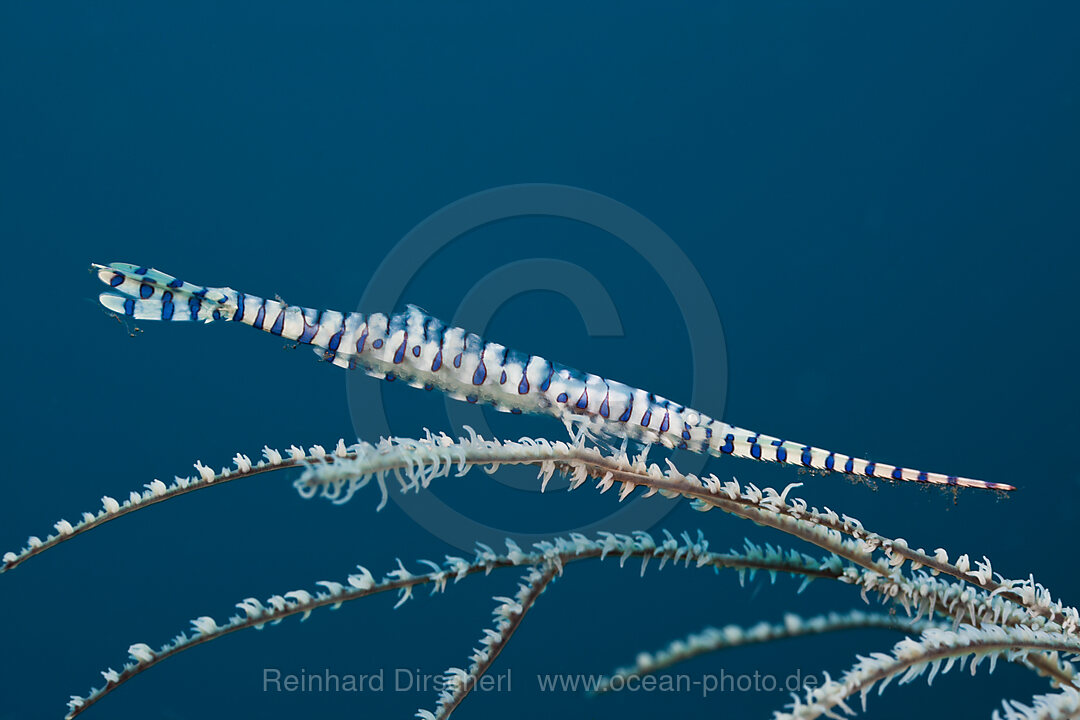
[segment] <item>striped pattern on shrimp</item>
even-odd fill
[[[437,389],[464,402],[489,404],[504,412],[547,414],[568,423],[583,423],[587,430],[615,439],[624,438],[721,456],[726,455],[875,478],[996,490],[1015,489],[1008,485],[873,462],[736,427],[652,393],[508,348],[457,327],[450,327],[414,306],[392,315],[351,313],[305,308],[244,293],[225,287],[204,287],[185,282],[148,267],[115,263],[93,266],[100,279],[114,290],[100,294],[100,301],[108,310],[139,320],[241,322],[274,335],[311,346],[326,360],[347,369],[360,369],[375,377],[401,381],[429,390]]]

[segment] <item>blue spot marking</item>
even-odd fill
[[[401,344],[395,353],[393,357],[393,361],[395,364],[399,364],[403,361],[405,352],[407,345],[408,337],[407,333],[406,333]]]
[[[285,315],[285,309],[283,308],[279,313],[270,331],[273,334],[279,336],[282,334],[284,325]]]
[[[181,280],[177,278],[172,280],[168,283],[167,287],[172,288],[179,288],[185,283]]]
[[[660,426],[660,432],[667,432],[670,426],[669,419],[669,413],[665,411],[665,414]]]
[[[713,433],[712,428],[713,427],[709,426],[705,428],[705,435],[706,439],[711,439]]]
[[[475,371],[472,379],[472,383],[478,386],[484,383],[486,376],[486,369],[482,355],[480,361]]]
[[[567,402],[568,398],[567,394],[565,392],[561,392],[556,398],[557,402],[563,403]]]
[[[761,446],[755,442],[751,444],[750,452],[751,456],[755,459],[761,459]]]
[[[479,398],[475,395],[467,395],[465,400],[469,403],[476,403],[478,399]]]
[[[646,427],[650,424],[651,420],[652,413],[651,408],[646,410],[641,420],[641,426]]]
[[[786,462],[787,458],[787,453],[786,448],[782,447],[778,447],[776,453],[776,458],[778,462]]]
[[[124,301],[124,308],[125,314],[132,317],[134,313],[135,301],[129,298]]]
[[[119,286],[124,282],[125,278],[124,274],[119,273],[115,273],[113,277],[109,281],[110,286],[115,287]]]
[[[549,389],[550,385],[553,375],[554,371],[554,367],[549,363],[549,372],[547,376],[544,380],[539,387],[540,392],[545,392]]]
[[[500,384],[505,384],[507,381],[507,374],[505,370],[504,369],[501,373],[500,380]]]
[[[530,391],[530,387],[527,376],[527,366],[523,366],[523,375],[518,387],[518,394],[526,394]]]
[[[688,447],[686,442],[682,441],[677,445],[677,449],[681,449],[685,450]]]
[[[433,360],[431,368],[433,372],[439,370],[442,365],[442,348],[440,347],[435,356]]]
[[[514,408],[510,409],[511,414],[519,415],[522,414],[522,410],[519,408]]]
[[[576,404],[577,409],[586,409],[588,406],[588,401],[587,388],[582,390],[583,391]]]
[[[366,325],[360,337],[357,342],[357,352],[358,354],[363,352],[368,334],[368,329]]]
[[[218,309],[214,309],[212,312],[212,319],[215,320],[219,320],[221,319],[221,315]]]
[[[631,395],[630,402],[625,410],[619,418],[619,422],[628,422],[631,416],[633,407],[633,399]]]
[[[244,314],[244,309],[245,305],[244,298],[245,297],[243,293],[238,293],[236,301],[237,305],[237,310],[232,319],[234,321],[242,321]],[[171,282],[169,287],[172,287]]]
[[[426,383],[423,385],[423,389],[427,391],[431,391],[434,389],[434,385],[431,383]]]
[[[897,467],[893,470],[892,474],[892,478],[896,480],[902,480],[902,468]]]
[[[600,406],[599,411],[600,415],[605,418],[608,418],[610,410],[609,405],[609,398],[608,394],[605,394],[605,397]]]
[[[830,453],[827,457],[825,461],[825,465],[826,469],[830,470],[830,471],[834,469],[835,461],[835,457],[833,453]]]
[[[734,434],[728,434],[725,438],[725,443],[720,449],[721,452],[727,454],[732,454],[734,451],[733,440],[734,442]]]
[[[198,318],[198,313],[201,306],[201,302],[200,298],[192,296],[189,300],[189,309],[192,321],[196,321]],[[261,322],[259,327],[261,330]]]
[[[805,446],[802,451],[801,462],[804,466],[811,467],[812,456],[811,449],[809,446]]]
[[[414,357],[419,357],[421,353],[421,347],[420,345],[416,345],[413,349],[413,353]]]
[[[256,329],[262,329],[265,317],[265,299],[261,303],[254,322],[253,325]]]
[[[853,458],[849,458],[845,463],[844,472],[849,473],[853,473]]]
[[[162,304],[162,320],[168,321],[172,319],[174,312],[174,303],[165,300]]]
[[[691,433],[689,427],[684,425],[684,430],[683,428],[682,435],[683,439],[687,440],[691,440]]]
[[[920,482],[928,482],[928,475],[925,471],[920,471],[917,478]]]
[[[377,349],[381,349],[384,343],[384,341],[380,338],[377,339],[372,342],[372,347],[377,350]]]
[[[864,471],[865,475],[869,476],[873,476],[875,471],[876,465],[875,463],[869,463]]]
[[[141,266],[141,267],[134,269],[134,273],[138,275],[143,275],[147,274],[149,268],[145,266]]]
[[[154,291],[154,287],[148,284],[142,284],[140,287],[140,297],[143,299],[149,299],[153,295]]]
[[[328,340],[328,346],[330,350],[336,352],[338,348],[344,331],[344,327],[343,327]]]
[[[385,379],[390,382],[391,382],[395,381],[397,376],[394,372],[387,372],[385,376]]]
[[[319,328],[318,324],[309,325],[306,316],[302,316],[304,325],[304,329],[301,334],[297,339],[297,342],[303,344],[310,344],[317,333]],[[358,345],[357,350],[360,351],[360,345],[361,341],[358,341]]]
[[[455,368],[460,368],[462,360],[462,353],[458,353],[453,360],[453,364]]]

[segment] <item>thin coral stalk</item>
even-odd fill
[[[465,474],[473,458],[490,458],[494,452],[508,453],[517,461],[540,465],[543,484],[558,470],[570,476],[572,490],[590,477],[598,479],[598,487],[602,493],[621,482],[620,501],[641,485],[647,494],[680,495],[694,500],[703,511],[714,508],[787,533],[816,545],[874,573],[873,577],[888,577],[908,560],[913,570],[925,566],[934,574],[943,573],[979,588],[985,595],[966,593],[944,585],[941,603],[959,623],[966,608],[971,623],[1000,622],[1003,615],[1012,616],[1008,624],[1027,622],[999,599],[1018,605],[1039,622],[1029,622],[1035,629],[1047,622],[1073,632],[1080,622],[1077,609],[1052,600],[1048,591],[1033,580],[993,580],[990,561],[985,557],[972,572],[967,555],[961,555],[953,565],[940,547],[932,556],[920,549],[912,550],[902,538],[891,539],[865,529],[858,520],[829,510],[819,511],[798,498],[787,499],[791,485],[782,492],[706,477],[682,474],[669,462],[666,472],[656,464],[647,465],[643,457],[632,460],[622,452],[606,456],[601,449],[526,439],[519,443],[482,440],[473,434],[469,438],[456,441],[442,435],[411,442],[425,447],[417,456],[422,470],[397,475],[403,489],[424,489],[435,477],[449,476],[453,463],[437,461],[424,465],[424,456],[443,457],[449,453],[458,458],[458,475]],[[381,484],[382,480],[361,458],[328,466],[311,465],[295,484],[306,498],[318,492],[336,502],[345,502],[374,476]],[[1027,661],[1038,672],[1061,682],[1070,682],[1076,673],[1071,664],[1033,655]],[[938,598],[932,595],[916,598],[917,589],[907,588],[916,608],[928,603],[931,612]],[[875,559],[872,552],[880,548],[888,562]]]
[[[787,501],[786,493],[723,481],[713,476],[682,475],[671,464],[666,471],[640,457],[632,460],[623,453],[607,456],[599,448],[524,438],[517,442],[479,439],[470,429],[470,438],[455,440],[441,433],[417,440],[396,438],[347,446],[340,440],[330,454],[317,444],[307,453],[293,445],[286,459],[279,451],[264,448],[265,460],[254,463],[239,452],[234,459],[237,469],[215,472],[197,462],[198,477],[179,478],[169,487],[155,479],[143,493],[133,492],[123,505],[106,496],[98,514],[84,513],[82,521],[74,526],[63,520],[56,523],[57,533],[43,541],[33,536],[21,552],[4,554],[0,572],[14,568],[31,557],[116,518],[182,494],[232,480],[300,466],[307,469],[296,485],[305,498],[317,493],[337,503],[345,502],[374,478],[381,491],[380,509],[386,502],[386,477],[393,473],[404,491],[427,487],[434,478],[461,475],[479,464],[494,473],[502,464],[538,465],[543,489],[555,472],[565,472],[571,479],[571,487],[578,487],[589,477],[598,479],[601,493],[620,482],[622,500],[639,485],[649,494],[680,495],[697,501],[701,509],[715,508],[795,535],[872,570],[878,570],[868,552],[880,548],[893,566],[909,560],[914,568],[924,566],[972,584],[988,592],[1002,595],[1057,624],[1077,624],[1076,611],[1053,601],[1046,589],[1033,581],[993,581],[990,563],[985,557],[973,572],[965,554],[952,565],[943,549],[932,554],[910,549],[902,539],[893,540],[867,530],[854,518],[808,508],[802,500]],[[818,528],[858,539],[858,545],[840,543],[835,536]]]
[[[858,662],[837,681],[829,680],[819,687],[808,690],[804,699],[796,696],[790,713],[777,713],[774,720],[810,720],[826,715],[835,718],[832,708],[839,708],[849,715],[855,713],[845,701],[856,693],[860,694],[864,712],[868,693],[880,682],[879,693],[895,678],[900,685],[909,682],[929,671],[928,684],[932,682],[938,672],[946,673],[959,661],[960,668],[970,656],[973,675],[982,659],[989,658],[991,673],[998,658],[1017,660],[1036,652],[1080,653],[1080,639],[1060,632],[1038,631],[1022,627],[1007,628],[995,626],[974,627],[965,625],[954,631],[935,628],[926,630],[919,640],[905,639],[895,645],[892,654],[876,653],[868,657],[860,657]]]
[[[475,650],[472,658],[473,662],[467,671],[460,668],[450,668],[444,673],[445,689],[441,692],[435,712],[421,710],[415,715],[423,720],[444,720],[450,716],[472,690],[491,666],[520,626],[525,615],[533,606],[538,598],[560,571],[560,566],[554,562],[549,562],[541,569],[535,567],[530,569],[515,598],[500,597],[494,598],[500,603],[494,612],[496,619],[496,630],[487,630],[481,640],[482,648]]]
[[[145,491],[132,491],[126,500],[120,502],[109,496],[102,497],[102,508],[94,512],[83,512],[81,521],[73,524],[63,518],[55,523],[56,533],[48,535],[44,540],[31,535],[26,546],[18,552],[6,552],[0,560],[0,573],[11,570],[32,558],[63,543],[109,522],[134,512],[197,490],[219,486],[229,481],[257,476],[276,471],[303,467],[315,462],[332,462],[333,458],[348,458],[354,455],[347,449],[343,440],[339,440],[331,456],[322,446],[316,445],[306,452],[295,445],[284,452],[267,447],[263,448],[264,459],[253,463],[249,456],[239,453],[233,457],[235,468],[224,468],[216,472],[198,460],[194,465],[198,473],[193,476],[175,477],[174,482],[168,485],[157,479],[145,485]]]
[[[922,613],[944,612],[957,623],[966,619],[975,626],[988,624],[1072,633],[1077,629],[1077,610],[1052,600],[1048,591],[1033,580],[993,580],[990,562],[984,558],[972,571],[966,555],[950,563],[944,551],[911,550],[903,539],[891,539],[867,530],[856,520],[827,509],[820,511],[789,495],[795,483],[782,491],[680,473],[669,461],[667,470],[620,452],[611,454],[582,444],[523,439],[515,443],[482,439],[470,431],[470,437],[456,440],[442,434],[419,439],[383,439],[376,445],[361,443],[350,447],[339,441],[332,454],[317,445],[309,453],[292,447],[287,460],[278,452],[264,448],[265,460],[255,464],[245,455],[236,454],[236,470],[225,469],[216,474],[198,462],[199,478],[178,478],[171,487],[154,480],[144,493],[133,493],[123,505],[109,498],[103,498],[104,509],[96,515],[87,514],[77,527],[63,521],[56,524],[58,534],[43,542],[34,537],[21,553],[4,555],[4,569],[10,569],[41,552],[115,518],[172,497],[226,481],[292,467],[305,468],[296,486],[305,497],[320,495],[341,503],[375,480],[386,503],[388,476],[393,475],[402,491],[425,489],[435,478],[464,474],[478,465],[494,473],[502,464],[528,464],[539,468],[542,489],[557,471],[569,475],[572,490],[593,477],[602,493],[620,483],[620,501],[640,486],[646,493],[689,497],[701,511],[715,508],[807,541],[862,569],[845,568],[842,578]],[[1023,657],[1034,669],[1064,685],[1077,676],[1072,665],[1055,657],[1027,653]],[[975,587],[967,588],[932,576],[942,573]],[[906,562],[917,572],[910,580],[899,572]]]
[[[1073,687],[1064,687],[1060,693],[1036,695],[1032,700],[1032,705],[1026,705],[1015,700],[1003,701],[1003,714],[995,710],[992,716],[992,720],[1073,720],[1080,717],[1080,691]]]
[[[602,493],[620,483],[620,501],[640,485],[648,495],[682,496],[696,501],[701,510],[716,509],[781,531],[818,546],[866,569],[888,575],[888,569],[910,561],[913,570],[925,566],[935,573],[943,573],[1025,607],[1030,613],[1062,626],[1076,628],[1080,623],[1076,609],[1054,602],[1046,589],[1032,580],[994,580],[990,560],[983,558],[973,571],[967,554],[959,557],[954,565],[942,548],[930,554],[921,549],[911,549],[903,538],[891,539],[866,529],[859,521],[826,508],[821,512],[797,498],[788,499],[789,491],[800,484],[792,484],[782,492],[721,480],[714,475],[703,477],[681,473],[669,462],[666,471],[656,464],[647,464],[643,456],[632,460],[624,453],[607,454],[599,448],[542,440],[524,439],[518,442],[486,440],[473,434],[467,439],[454,440],[443,434],[419,440],[391,440],[388,447],[406,442],[415,464],[396,471],[402,490],[425,489],[433,479],[450,475],[456,469],[459,476],[475,465],[488,465],[491,473],[504,463],[540,465],[542,489],[555,472],[564,472],[571,478],[571,490],[593,477]],[[350,460],[311,464],[295,484],[305,498],[318,494],[338,503],[347,501],[374,477],[385,493],[385,464],[369,462],[373,458],[359,455]],[[887,565],[873,557],[875,549],[886,555]],[[842,540],[845,535],[856,542]]]
[[[721,628],[709,627],[676,641],[653,653],[639,653],[633,666],[620,667],[599,682],[595,694],[602,694],[612,689],[613,684],[624,683],[628,678],[654,674],[673,666],[700,656],[747,645],[775,642],[786,639],[851,630],[884,629],[915,635],[932,627],[937,627],[940,623],[927,619],[916,620],[890,613],[867,613],[856,609],[845,613],[832,613],[806,618],[790,613],[785,615],[782,623],[774,624],[762,622],[749,628],[732,623]]]
[[[192,620],[193,635],[182,633],[156,651],[142,642],[131,645],[128,652],[132,659],[118,672],[110,668],[102,673],[106,681],[102,688],[93,688],[86,697],[72,695],[67,718],[74,718],[134,677],[183,651],[244,629],[261,628],[297,614],[306,619],[313,610],[392,591],[399,592],[398,607],[411,598],[414,587],[431,585],[433,594],[444,592],[450,579],[457,582],[466,577],[502,568],[553,564],[559,570],[568,563],[617,555],[621,566],[630,558],[642,559],[641,574],[654,558],[661,570],[667,562],[682,562],[688,567],[782,572],[804,578],[839,578],[842,573],[832,560],[819,561],[797,553],[764,552],[756,547],[744,554],[711,552],[704,537],[693,541],[685,533],[681,543],[669,534],[659,545],[648,533],[638,532],[631,536],[600,533],[594,541],[578,534],[537,544],[534,552],[525,552],[509,539],[505,555],[481,545],[473,561],[451,556],[440,566],[429,561],[421,561],[431,570],[417,575],[400,565],[377,581],[366,568],[360,566],[360,572],[348,576],[345,582],[317,581],[323,589],[315,592],[296,590],[270,597],[265,605],[252,597],[236,604],[244,615],[234,615],[223,625],[206,616]]]

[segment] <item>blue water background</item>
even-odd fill
[[[710,471],[777,488],[802,479],[802,495],[915,545],[987,557],[1008,577],[1034,575],[1070,604],[1080,602],[1076,569],[1078,352],[1075,314],[1080,232],[1080,70],[1076,4],[946,3],[872,8],[853,3],[670,4],[659,10],[619,4],[516,6],[427,3],[362,8],[342,3],[234,9],[195,4],[3,4],[0,14],[0,237],[4,246],[3,469],[0,551],[149,481],[189,473],[195,459],[220,467],[238,451],[352,439],[343,372],[246,328],[146,325],[134,339],[99,307],[89,262],[144,262],[193,280],[330,308],[354,309],[377,265],[408,230],[447,204],[490,187],[527,182],[560,183],[602,193],[639,211],[670,234],[705,279],[722,317],[729,372],[724,419],[751,428],[889,462],[1018,484],[1014,497],[864,485],[736,460],[710,461]],[[234,602],[342,578],[359,562],[380,573],[403,561],[455,552],[392,506],[377,514],[373,492],[343,507],[298,498],[284,475],[203,491],[114,522],[0,577],[0,719],[61,717],[66,699],[102,682],[97,671],[122,665],[131,642],[164,643],[198,615],[228,616]],[[573,566],[540,601],[493,671],[512,670],[512,691],[471,696],[459,717],[653,717],[664,711],[761,718],[788,701],[785,693],[626,693],[594,700],[536,689],[537,673],[600,673],[705,624],[747,623],[863,606],[851,588],[758,578],[742,590],[734,576],[673,569],[645,574],[596,563]],[[383,596],[193,649],[140,677],[94,708],[86,718],[405,717],[435,701],[433,692],[263,693],[262,669],[363,674],[404,668],[432,674],[463,662],[490,618],[491,596],[512,592],[517,576],[503,572],[394,609]],[[572,304],[548,292],[513,298],[491,320],[491,337],[682,400],[689,395],[689,338],[670,293],[647,263],[613,237],[569,221],[524,217],[471,232],[423,267],[405,297],[446,318],[482,276],[512,260],[551,256],[586,267],[609,292],[622,317],[624,338],[590,338]],[[994,675],[955,673],[870,699],[873,718],[989,714],[1002,697],[1028,698],[1046,685],[1023,669],[1001,664]],[[695,660],[686,673],[833,673],[898,639],[881,631],[799,640]],[[773,532],[682,505],[661,523],[674,530],[705,529],[717,549],[740,545],[743,537],[795,546]],[[407,387],[385,388],[395,430],[450,429],[442,404]],[[500,520],[504,494],[482,492],[489,478],[444,481],[439,496],[489,523]],[[527,495],[530,531],[559,526],[567,497]],[[527,431],[562,437],[555,422],[533,421]],[[610,509],[616,498],[581,493],[582,503]],[[510,437],[525,431],[502,416],[491,424]]]

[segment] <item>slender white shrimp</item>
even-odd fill
[[[614,439],[625,438],[719,456],[729,455],[875,478],[996,490],[1013,490],[1014,486],[873,462],[736,427],[657,395],[490,342],[460,328],[450,327],[414,306],[393,315],[350,313],[305,308],[242,293],[226,287],[204,287],[185,282],[150,268],[121,263],[93,266],[102,282],[114,289],[99,296],[103,305],[114,312],[142,320],[239,322],[314,348],[329,362],[348,369],[358,368],[376,377],[401,381],[430,390],[437,389],[465,402],[490,404],[503,412],[548,414],[568,424],[583,422],[588,430]]]

